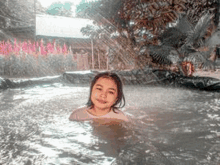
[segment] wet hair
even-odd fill
[[[116,84],[118,93],[117,94],[117,98],[116,102],[110,107],[114,110],[112,111],[116,113],[118,112],[115,112],[115,109],[121,108],[125,106],[125,98],[123,92],[123,86],[122,82],[120,78],[116,73],[110,72],[103,72],[99,73],[95,76],[94,77],[91,83],[90,90],[89,98],[87,104],[85,104],[89,107],[93,108],[94,105],[92,101],[91,100],[91,96],[93,87],[99,78],[105,78],[113,80]]]

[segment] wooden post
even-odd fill
[[[100,65],[100,59],[99,48],[98,50],[98,57],[99,69],[100,71],[101,65],[100,67],[101,63]]]
[[[92,68],[94,71],[94,57],[93,44],[93,39],[91,39],[91,43],[92,51]]]
[[[107,70],[109,70],[108,61],[108,53],[106,53],[106,60],[107,58],[106,62]]]
[[[34,0],[34,19],[35,23],[34,26],[35,24],[34,35],[34,40],[36,43],[36,0]]]

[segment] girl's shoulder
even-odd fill
[[[78,108],[73,110],[72,113],[72,114],[76,114],[83,113],[85,110],[86,112],[87,107],[85,106],[81,107]]]
[[[82,120],[90,118],[89,117],[87,111],[85,111],[89,108],[86,106],[82,106],[84,107],[80,107],[74,110],[73,111],[70,116],[69,119],[70,120]]]
[[[126,115],[125,114],[122,110],[121,110],[117,108],[115,108],[113,112],[120,114]]]
[[[87,106],[82,106],[80,107],[76,108],[78,109],[73,110],[73,113],[77,113],[86,111],[88,108]]]

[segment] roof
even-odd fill
[[[90,38],[88,36],[84,36],[80,31],[82,27],[86,27],[88,25],[93,25],[93,21],[88,19],[76,18],[65,17],[59,16],[45,15],[41,15],[37,14],[36,17],[36,36],[47,36],[58,37],[75,38],[79,38],[86,39]]]

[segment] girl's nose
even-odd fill
[[[102,92],[101,95],[102,98],[106,98],[106,92]]]

